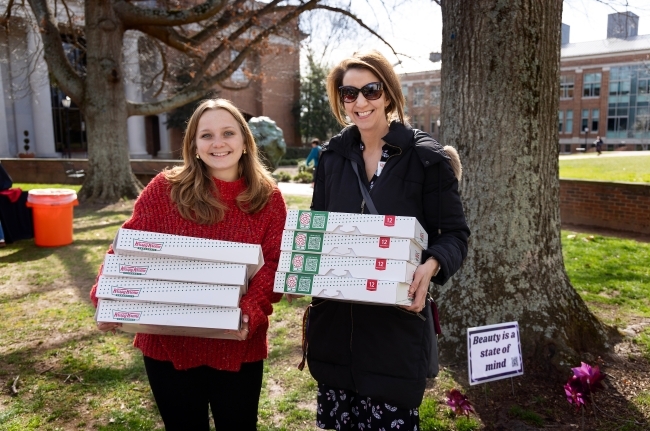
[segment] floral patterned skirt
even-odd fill
[[[413,409],[398,408],[382,402],[374,401],[370,398],[362,396],[353,391],[335,388],[324,384],[319,383],[317,399],[317,426],[322,429],[333,429],[341,431],[364,430],[389,431],[389,430],[414,431],[419,431],[419,413],[417,408]]]

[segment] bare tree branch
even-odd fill
[[[217,14],[228,4],[228,0],[208,0],[203,3],[188,9],[178,10],[154,9],[147,9],[136,6],[125,0],[115,0],[114,10],[120,18],[127,29],[139,26],[147,25],[166,26],[175,26],[194,23],[207,19]]]
[[[49,66],[49,70],[62,90],[77,104],[81,104],[84,94],[83,85],[83,81],[66,58],[60,34],[46,0],[28,0],[36,18],[36,22],[39,28],[41,37],[44,45],[44,55]]]
[[[165,112],[183,105],[203,96],[207,90],[227,79],[243,62],[254,49],[272,33],[284,27],[285,25],[305,11],[314,9],[318,4],[319,0],[309,0],[301,5],[294,7],[284,16],[269,27],[258,33],[239,53],[235,59],[228,64],[228,66],[217,73],[209,77],[205,77],[201,80],[192,84],[170,98],[161,101],[149,103],[141,103],[127,102],[128,115],[151,115]],[[222,43],[219,48],[223,51],[226,44]]]
[[[398,53],[394,49],[391,44],[387,41],[375,31],[367,25],[359,18],[355,15],[349,11],[340,8],[327,5],[322,5],[320,4],[312,9],[321,9],[339,13],[350,18],[359,24],[363,28],[364,28],[369,32],[380,40],[387,46],[388,46],[396,57],[398,57]]]
[[[14,0],[9,0],[5,12],[0,20],[0,25],[6,25],[10,19],[11,18],[11,14],[12,8],[14,4]]]
[[[203,77],[214,61],[228,48],[232,46],[234,42],[240,38],[244,33],[259,22],[255,15],[246,21],[242,26],[230,34],[228,38],[224,41],[214,50],[207,55],[203,64],[194,79],[194,82],[199,82]],[[282,0],[274,0],[267,4],[260,12],[267,11],[273,9]],[[233,73],[245,59],[245,57],[232,69]],[[270,28],[276,28],[277,23],[273,26]],[[267,35],[271,33],[268,31]],[[314,1],[317,3],[318,0]]]

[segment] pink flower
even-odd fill
[[[456,415],[465,415],[469,417],[470,412],[474,413],[474,411],[470,401],[469,402],[468,397],[456,389],[452,389],[446,393],[447,397],[447,405],[452,408]]]
[[[565,392],[567,400],[570,404],[574,404],[577,411],[581,405],[585,405],[585,401],[583,395],[584,387],[581,381],[575,376],[572,376],[564,387]]]
[[[574,374],[574,378],[579,379],[582,384],[585,393],[594,392],[603,388],[601,381],[605,378],[605,375],[600,372],[598,366],[591,367],[588,363],[581,362],[581,367],[571,368]]]

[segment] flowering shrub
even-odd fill
[[[467,396],[461,393],[461,392],[454,388],[446,393],[447,399],[446,404],[451,407],[454,412],[458,416],[465,415],[469,418],[470,412],[475,413],[470,401],[469,401]]]
[[[601,373],[598,366],[593,367],[586,363],[581,362],[581,367],[571,368],[574,374],[564,386],[566,396],[569,403],[574,405],[577,409],[586,404],[586,396],[604,388],[601,382],[606,376]]]

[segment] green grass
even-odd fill
[[[146,378],[140,352],[132,347],[132,334],[102,334],[95,329],[92,306],[87,296],[105,252],[119,226],[130,216],[133,202],[122,202],[107,208],[81,206],[75,208],[75,243],[57,248],[34,247],[33,241],[19,241],[0,250],[0,385],[0,430],[41,430],[70,429],[122,430],[163,430]],[[615,306],[623,317],[631,314],[650,316],[650,275],[647,264],[650,260],[650,245],[627,240],[579,234],[570,240],[566,231],[562,233],[566,267],[573,284],[593,308]],[[261,431],[314,431],[316,384],[307,370],[299,371],[296,367],[301,358],[302,315],[308,302],[308,298],[301,298],[291,304],[283,300],[274,306],[269,332],[269,358],[266,362],[259,416]],[[444,402],[442,391],[460,386],[449,371],[441,370],[434,393],[428,393],[420,410],[421,430],[468,431],[482,429],[481,420],[476,416],[456,418]],[[303,196],[286,196],[289,208],[308,208],[311,198]],[[650,327],[635,340],[650,358]],[[650,396],[647,391],[638,394],[634,402],[641,406],[650,405]],[[12,382],[18,376],[18,396],[10,396]]]
[[[28,191],[34,189],[54,188],[61,189],[61,188],[66,189],[71,189],[78,193],[82,185],[62,184],[48,184],[26,183],[14,183],[13,186],[15,188],[20,188],[24,191]]]
[[[607,181],[628,182],[635,182],[650,183],[650,156],[640,155],[642,156],[598,157],[587,157],[579,159],[567,159],[559,161],[559,176],[563,179],[577,179]]]
[[[544,425],[544,420],[541,416],[534,412],[530,410],[523,409],[522,407],[516,405],[509,408],[508,414],[512,417],[520,419],[532,425],[540,427]]]
[[[573,285],[583,298],[591,304],[617,307],[620,313],[626,314],[630,313],[648,317],[650,313],[650,243],[643,243],[625,239],[563,231],[562,235],[563,255],[567,272]]]

